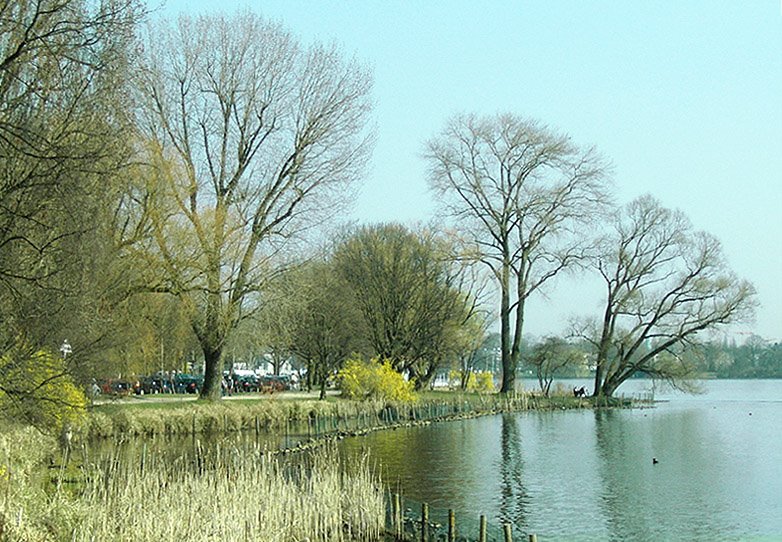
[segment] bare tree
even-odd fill
[[[725,261],[719,241],[709,234],[695,230],[682,213],[664,208],[652,196],[644,196],[629,203],[615,219],[612,232],[603,241],[602,256],[596,260],[595,265],[606,286],[605,310],[601,321],[590,326],[582,325],[579,333],[596,347],[597,354],[594,396],[611,396],[620,384],[636,373],[643,373],[681,387],[693,373],[694,367],[680,354],[688,342],[702,332],[750,317],[756,306],[755,289],[747,281],[738,279],[730,270]]]
[[[165,23],[151,29],[144,46],[145,60],[139,74],[142,138],[152,166],[142,202],[151,233],[149,242],[135,243],[131,249],[148,264],[147,288],[179,297],[190,304],[192,326],[205,356],[205,381],[201,397],[219,399],[223,349],[229,335],[244,316],[264,280],[268,278],[287,239],[316,224],[318,212],[344,200],[351,183],[357,179],[368,155],[371,141],[364,129],[370,109],[371,74],[355,61],[345,61],[337,49],[318,46],[302,48],[279,26],[248,12],[231,16],[181,17],[175,26]]]
[[[426,154],[430,167],[430,185],[444,203],[446,210],[459,224],[473,249],[474,257],[487,266],[500,288],[501,351],[503,374],[501,392],[514,392],[516,367],[519,359],[526,300],[561,271],[582,260],[586,250],[582,228],[599,214],[606,201],[606,165],[593,149],[579,149],[565,136],[556,133],[537,122],[508,114],[490,117],[460,116],[453,118],[439,136],[429,141]]]
[[[550,394],[550,390],[553,380],[558,372],[577,366],[583,361],[583,354],[563,339],[555,336],[548,336],[530,348],[526,361],[530,365],[534,367],[541,391],[547,398]]]

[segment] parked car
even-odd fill
[[[266,375],[261,378],[261,386],[264,391],[281,391],[290,390],[291,386],[291,380],[289,375]]]
[[[194,394],[199,392],[203,385],[203,377],[199,376],[182,373],[178,373],[175,378],[175,388],[176,393],[187,393]]]
[[[135,390],[138,395],[148,394],[171,393],[170,383],[166,380],[157,376],[148,376],[146,377],[141,377]]]
[[[260,381],[258,377],[254,375],[235,375],[235,384],[234,384],[236,392],[255,392],[259,391],[260,387]]]
[[[132,391],[133,387],[131,383],[127,381],[117,379],[119,380],[108,380],[104,388],[104,393],[112,395],[119,396],[129,395]]]

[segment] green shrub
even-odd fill
[[[414,402],[416,398],[412,382],[405,381],[401,374],[395,371],[387,359],[382,364],[376,359],[365,361],[359,357],[347,361],[338,374],[338,378],[343,394],[347,397],[353,399],[368,399],[404,402]]]

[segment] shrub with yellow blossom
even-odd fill
[[[46,350],[31,348],[20,341],[0,356],[0,413],[17,420],[22,419],[40,429],[59,434],[65,427],[79,425],[85,417],[87,401],[84,391],[76,384],[68,372],[63,359]]]
[[[389,360],[385,360],[381,363],[377,358],[366,361],[359,357],[353,357],[346,362],[338,374],[338,378],[343,395],[351,399],[377,399],[404,402],[413,402],[417,399],[413,389],[413,383],[405,380],[401,374],[394,370]]]
[[[493,375],[490,371],[470,371],[466,376],[466,383],[465,390],[471,392],[486,393],[495,391]],[[456,370],[451,370],[448,375],[449,381],[449,385],[453,388],[461,386],[462,380],[465,375],[462,371]]]

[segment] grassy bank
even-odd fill
[[[435,391],[421,394],[416,403],[406,403],[382,401],[356,401],[333,397],[323,401],[308,399],[248,399],[207,403],[198,401],[152,402],[133,400],[94,407],[86,424],[79,432],[84,439],[142,435],[180,435],[242,431],[284,431],[292,424],[311,424],[315,433],[340,431],[349,428],[376,428],[413,421],[446,419],[513,411],[588,408],[596,406],[591,398],[576,398],[564,395],[545,397],[525,393],[510,397],[497,394],[484,394]],[[628,406],[629,402],[617,399],[609,399],[597,406]]]

